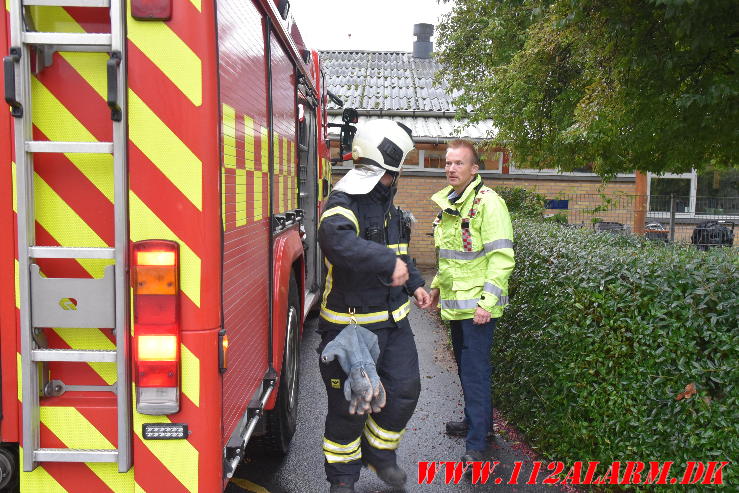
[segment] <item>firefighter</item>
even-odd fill
[[[462,458],[463,462],[483,460],[487,446],[486,439],[492,427],[491,377],[492,367],[490,359],[495,325],[508,302],[508,280],[515,265],[511,220],[504,200],[483,183],[478,173],[481,163],[479,156],[471,141],[455,140],[448,144],[445,170],[449,186],[433,195],[432,199],[441,209],[434,226],[435,245],[438,249],[438,272],[431,284],[431,304],[436,306],[440,299],[442,318],[451,322],[451,338],[464,396],[464,420],[459,422],[451,421],[446,424],[447,434],[466,436],[466,451]]]
[[[414,147],[409,127],[389,120],[375,120],[359,126],[352,144],[352,156],[355,166],[336,185],[328,200],[320,221],[318,239],[326,260],[327,271],[318,327],[322,340],[318,349],[319,355],[346,325],[355,322],[377,334],[380,351],[376,368],[386,393],[386,403],[380,412],[368,414],[351,413],[343,389],[347,375],[336,360],[328,364],[319,364],[327,393],[328,405],[323,442],[326,476],[331,485],[330,493],[352,493],[363,464],[370,468],[388,485],[399,488],[406,482],[406,474],[396,463],[396,452],[407,423],[415,409],[420,391],[418,356],[408,317],[410,309],[409,295],[413,296],[417,305],[423,308],[429,307],[430,297],[423,287],[425,282],[407,255],[412,223],[410,215],[392,204],[397,182],[404,159]]]

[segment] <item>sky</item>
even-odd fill
[[[290,8],[308,48],[321,50],[335,49],[385,51],[412,51],[413,43],[413,25],[417,23],[428,23],[436,25],[441,15],[450,11],[452,3],[441,4],[436,0],[290,0]]]

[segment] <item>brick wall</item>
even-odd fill
[[[428,266],[435,264],[435,253],[433,239],[430,235],[432,222],[440,210],[430,199],[431,195],[447,185],[445,177],[442,173],[432,174],[426,171],[407,171],[401,176],[395,201],[397,205],[412,212],[417,221],[414,227],[410,248],[410,255],[415,258],[418,265]],[[544,194],[548,198],[555,198],[559,195],[586,194],[596,194],[602,192],[608,195],[623,193],[631,195],[635,193],[635,186],[633,178],[612,182],[604,187],[600,181],[591,177],[564,177],[560,176],[545,178],[541,176],[519,175],[506,175],[483,173],[484,182],[493,188],[501,186],[521,187]],[[333,177],[334,182],[341,178],[346,170],[335,169]]]

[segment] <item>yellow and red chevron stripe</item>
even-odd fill
[[[217,119],[215,73],[205,71],[204,60],[215,52],[212,3],[176,2],[177,15],[168,23],[142,23],[128,17],[129,111],[130,240],[158,238],[177,240],[181,249],[182,363],[182,411],[176,416],[154,419],[134,413],[134,469],[125,474],[118,473],[116,464],[77,464],[43,463],[34,472],[22,474],[22,491],[171,491],[220,490],[220,478],[212,472],[220,469],[220,428],[217,418],[220,400],[216,393],[217,364],[206,329],[218,330],[219,247],[217,222],[206,218],[219,215],[217,134],[203,134]],[[47,245],[82,246],[112,246],[114,241],[112,160],[110,155],[44,154],[35,159],[36,244]],[[34,140],[85,141],[111,141],[112,135],[106,99],[105,53],[55,53],[52,65],[32,79]],[[70,392],[61,397],[44,399],[41,410],[42,447],[113,449],[117,444],[114,398],[92,401]],[[104,21],[82,8],[42,7],[31,10],[38,30],[69,32],[105,32]],[[108,349],[113,347],[110,330],[53,329],[47,332],[51,347],[85,349]],[[76,364],[74,369],[50,364],[51,375],[69,384],[106,385],[117,380],[113,364]],[[188,440],[153,443],[140,437],[142,422],[186,420],[198,435]],[[38,261],[45,275],[57,277],[99,277],[106,262],[90,260]],[[13,272],[14,309],[18,307],[18,261]],[[5,362],[16,360],[20,390],[20,354],[14,359],[3,357],[3,374],[7,370]],[[3,406],[6,418],[13,416],[7,410],[15,406]],[[203,386],[204,378],[215,380]]]
[[[232,106],[222,102],[221,112],[222,118],[221,126],[223,143],[222,192],[222,220],[224,231],[229,231],[265,219],[269,213],[268,174],[269,170],[268,155],[269,150],[268,129],[255,122],[252,116],[241,114]],[[274,154],[273,181],[275,212],[280,213],[297,208],[297,167],[294,141],[275,133],[273,143]]]
[[[287,137],[275,133],[275,176],[273,183],[275,190],[275,208],[277,213],[281,213],[292,210],[297,209],[297,165],[294,141]]]
[[[222,220],[224,231],[231,231],[237,228],[258,222],[268,217],[269,213],[268,175],[269,169],[268,154],[269,150],[268,129],[257,123],[253,117],[238,112],[230,105],[222,103],[221,113],[223,118],[221,123],[223,144],[222,191]]]

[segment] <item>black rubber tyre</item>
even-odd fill
[[[282,456],[287,454],[291,440],[295,432],[297,424],[298,391],[299,383],[299,362],[300,340],[299,325],[301,310],[298,292],[298,285],[295,278],[291,276],[288,301],[287,316],[287,335],[277,401],[274,409],[265,414],[267,434],[257,439],[258,444],[263,452],[273,455]]]
[[[4,446],[0,448],[0,493],[14,493],[18,492],[19,481],[18,470],[19,466],[18,461],[18,455],[16,450]]]

